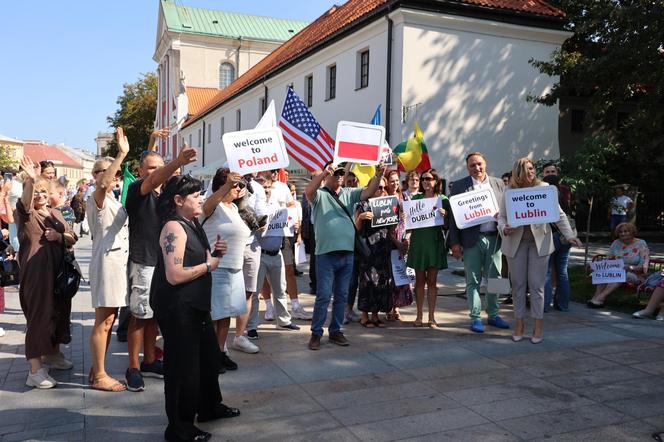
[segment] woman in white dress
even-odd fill
[[[212,272],[212,284],[211,317],[214,322],[218,341],[222,354],[224,367],[234,366],[227,353],[226,342],[229,330],[231,317],[237,317],[236,321],[246,321],[248,309],[244,283],[243,268],[245,246],[252,232],[240,216],[237,206],[232,202],[247,193],[242,178],[238,173],[232,173],[226,168],[221,168],[216,173],[212,181],[211,189],[213,193],[207,198],[203,206],[203,213],[201,223],[209,241],[215,242],[220,238],[227,243],[227,252],[221,259],[218,268]],[[258,351],[258,347],[254,346],[244,335],[236,336],[233,343],[235,347],[239,345],[257,347],[254,353]],[[236,328],[241,328],[237,323]]]
[[[105,370],[105,357],[113,324],[117,316],[119,307],[126,306],[127,280],[126,280],[128,253],[128,219],[124,206],[114,197],[113,190],[121,175],[120,167],[129,150],[129,144],[121,128],[117,128],[118,155],[114,158],[107,157],[97,160],[94,164],[92,173],[96,186],[91,198],[87,200],[86,214],[92,238],[92,255],[89,268],[89,278],[91,287],[92,305],[95,310],[95,321],[90,340],[92,363],[89,380],[92,389],[114,392],[126,390],[126,386],[107,374]]]

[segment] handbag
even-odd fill
[[[371,256],[371,251],[368,245],[362,239],[355,225],[355,223],[352,217],[337,195],[332,192],[324,186],[321,190],[325,191],[332,196],[337,203],[348,217],[352,224],[355,231],[354,240],[354,252],[363,258],[367,258]]]
[[[62,250],[63,248],[63,258],[60,266],[55,275],[54,292],[55,298],[58,300],[65,300],[73,298],[79,288],[82,275],[80,268],[73,254],[66,251],[63,237]]]
[[[17,259],[5,259],[1,262],[0,269],[0,286],[4,287],[19,284],[19,265]]]
[[[511,286],[509,278],[503,278],[499,275],[496,277],[491,277],[487,278],[487,293],[491,293],[501,295],[511,294]],[[497,249],[498,239],[497,237],[494,246],[493,254],[495,254]]]

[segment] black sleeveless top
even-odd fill
[[[174,286],[169,283],[166,278],[163,254],[160,249],[151,285],[150,298],[150,304],[156,314],[167,314],[185,305],[201,311],[210,311],[211,289],[212,281],[211,274],[207,273],[194,280]],[[187,239],[183,261],[184,268],[194,266],[207,262],[207,252],[210,248],[205,233],[196,219],[188,221],[180,217],[176,217],[171,220],[178,221],[185,231]]]

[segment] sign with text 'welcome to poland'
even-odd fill
[[[347,161],[369,165],[374,165],[379,163],[381,157],[385,134],[385,130],[382,126],[360,123],[344,121],[339,121],[337,128],[333,163],[336,164]]]
[[[523,225],[540,224],[556,222],[560,219],[560,213],[558,201],[558,194],[556,186],[537,186],[525,188],[510,189],[505,192],[506,214],[509,225],[513,227]]]
[[[277,126],[268,128],[248,130],[244,131],[230,132],[223,135],[222,140],[228,164],[229,169],[242,175],[274,169],[287,168],[289,164],[289,160],[281,131]]]

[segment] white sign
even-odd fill
[[[485,188],[463,193],[456,195],[450,197],[450,202],[456,225],[459,229],[463,229],[481,224],[488,221],[493,221],[495,216],[498,212],[498,205],[492,188]]]
[[[407,285],[415,282],[415,270],[407,266],[405,257],[401,257],[398,250],[391,250],[391,262],[392,270],[394,281],[394,285],[397,287]]]
[[[267,230],[263,236],[267,237],[270,236],[283,236],[290,237],[294,236],[293,227],[296,221],[296,216],[295,209],[289,208],[283,208],[276,211],[269,221]]]
[[[289,161],[282,134],[281,129],[276,127],[230,132],[223,135],[222,141],[226,155],[229,169],[242,175],[269,170],[284,168],[288,167]]]
[[[560,218],[557,187],[553,186],[537,186],[533,187],[516,189],[510,189],[505,192],[506,212],[508,223],[511,227],[525,225],[557,222]]]
[[[347,161],[370,165],[378,164],[380,161],[385,135],[385,129],[381,126],[362,123],[343,121],[339,121],[337,128],[333,164],[339,164],[342,162]]]
[[[592,273],[592,284],[622,283],[626,281],[626,272],[624,268],[624,263],[620,258],[615,260],[603,260],[591,263]]]
[[[305,246],[303,241],[300,241],[300,243],[295,245],[295,254],[294,259],[295,265],[298,265],[307,262],[309,258],[308,257],[306,253]]]
[[[444,224],[444,218],[437,209],[442,208],[442,201],[440,197],[433,197],[414,200],[403,200],[403,209],[406,214],[405,226],[407,230],[436,226],[440,226]]]
[[[393,152],[392,150],[387,143],[388,142],[383,141],[383,144],[381,150],[381,154],[380,161],[385,165],[393,165]]]

